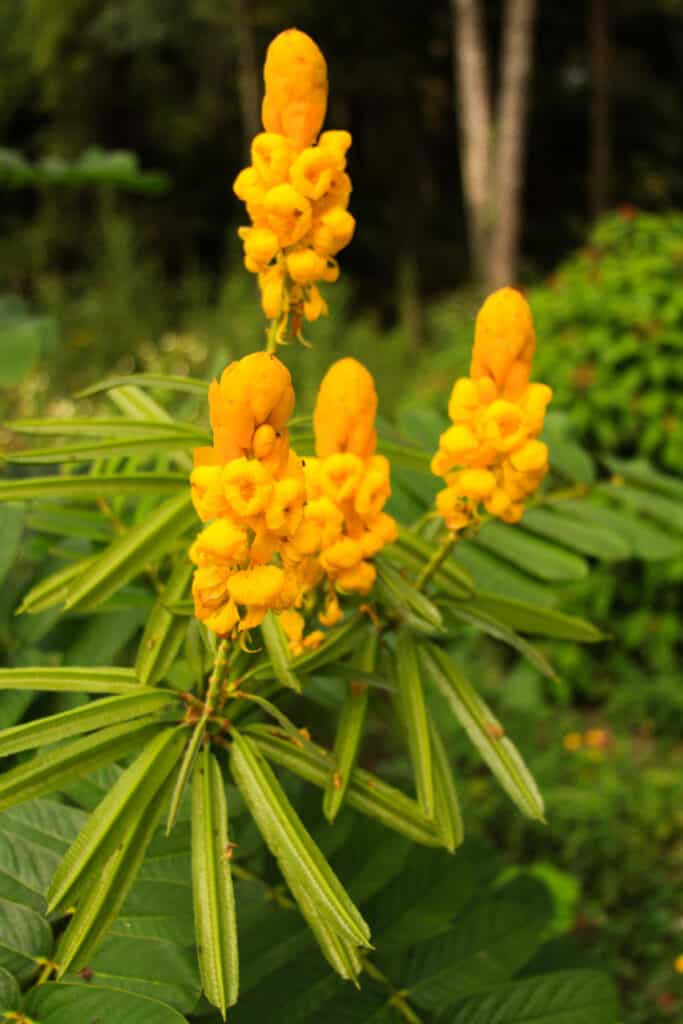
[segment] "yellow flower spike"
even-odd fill
[[[330,190],[333,178],[333,172],[337,169],[334,151],[324,149],[319,146],[309,148],[300,153],[292,165],[289,174],[291,183],[296,190],[310,200],[319,200]]]
[[[375,453],[376,435],[374,424],[377,408],[377,394],[372,376],[364,366],[353,358],[348,357],[338,361],[329,369],[322,382],[315,407],[313,420],[316,439],[316,452],[319,457],[341,452],[350,452],[364,459]]]
[[[309,200],[298,192],[290,183],[284,183],[274,187],[266,193],[263,203],[265,215],[268,225],[277,237],[280,247],[285,248],[301,241],[310,229],[312,221],[312,209]]]
[[[328,85],[326,62],[320,50],[309,36],[296,29],[289,29],[279,34],[268,47],[264,69],[265,94],[262,106],[262,120],[266,131],[279,133],[290,139],[300,148],[308,147],[318,136],[326,114]]]
[[[289,177],[291,163],[296,153],[296,148],[291,141],[279,134],[264,132],[254,137],[251,148],[251,155],[253,167],[259,180],[266,189],[287,182]]]
[[[535,349],[535,335],[531,311],[527,302],[519,291],[506,287],[495,292],[487,298],[477,317],[470,375],[473,380],[488,376],[494,382],[500,395],[517,399],[528,384],[531,365]]]

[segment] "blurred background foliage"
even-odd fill
[[[271,35],[292,23],[313,34],[327,54],[331,84],[328,126],[349,128],[357,237],[342,257],[342,280],[329,291],[331,316],[308,329],[313,349],[285,349],[302,412],[310,408],[320,376],[338,354],[358,355],[377,376],[383,416],[410,431],[436,429],[454,375],[465,372],[480,289],[471,281],[454,99],[453,9],[448,0],[333,4],[316,0],[4,0],[0,10],[0,407],[3,417],[72,414],[74,391],[108,373],[140,370],[204,376],[260,345],[263,328],[254,283],[242,269],[235,233],[242,212],[230,189],[256,127],[260,62]],[[555,388],[554,438],[580,441],[602,469],[619,479],[621,460],[639,457],[674,477],[683,473],[683,214],[680,69],[683,64],[683,4],[678,0],[590,0],[574,4],[539,3],[525,155],[519,280],[528,290],[540,339],[534,376]],[[590,618],[612,635],[610,642],[590,648],[548,644],[562,681],[553,685],[502,647],[463,635],[460,658],[475,663],[487,697],[502,713],[548,797],[550,828],[543,831],[517,818],[479,772],[459,737],[450,737],[482,831],[509,864],[534,868],[565,900],[569,936],[557,940],[558,965],[609,964],[625,992],[624,1024],[680,1020],[683,986],[673,961],[683,951],[681,801],[681,544],[661,536],[646,558],[594,565],[589,577],[562,586],[562,606]],[[85,632],[71,619],[52,632],[52,612],[15,621],[12,609],[55,552],[49,536],[37,535],[9,505],[2,521],[0,644],[25,664],[65,647],[67,663],[124,661],[143,619],[131,609],[95,617]],[[501,50],[503,3],[483,5],[492,55]],[[400,779],[407,767],[392,757],[391,740],[378,735],[375,757]],[[5,696],[0,717],[3,726],[21,719],[27,705]]]

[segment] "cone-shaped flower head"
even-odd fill
[[[365,459],[375,453],[376,444],[375,419],[378,401],[373,378],[367,369],[355,359],[348,357],[335,362],[324,377],[318,395],[313,418],[316,443],[316,455],[323,457],[336,453],[349,452]]]
[[[297,29],[293,28],[279,34],[269,45],[264,66],[265,93],[262,105],[262,121],[266,131],[282,135],[290,139],[300,148],[310,146],[319,135],[326,113],[328,87],[326,62],[320,50],[310,37]]]
[[[510,287],[504,287],[491,294],[484,303],[476,318],[475,335],[470,372],[471,378],[476,381],[487,376],[493,381],[499,394],[505,397],[516,398],[523,392],[528,384],[535,347],[535,334],[530,307],[520,292]]]

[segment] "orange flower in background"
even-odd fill
[[[530,308],[522,295],[512,288],[502,288],[487,298],[477,317],[470,375],[455,382],[447,411],[453,425],[440,436],[439,449],[432,459],[431,472],[446,479],[447,487],[437,495],[437,508],[449,529],[455,532],[475,522],[482,504],[488,513],[509,522],[517,522],[523,514],[524,502],[539,486],[548,469],[548,447],[538,439],[552,392],[545,384],[530,383],[531,366],[535,349],[535,336]]]
[[[264,69],[265,92],[262,105],[262,119],[265,130],[254,138],[251,149],[252,164],[238,174],[233,187],[236,195],[245,202],[251,225],[239,229],[246,269],[258,275],[263,311],[269,319],[276,321],[278,341],[300,333],[302,318],[313,321],[328,310],[317,283],[337,281],[340,269],[334,256],[352,240],[356,222],[347,209],[352,185],[346,170],[346,154],[353,140],[347,131],[328,131],[320,135],[327,104],[327,69],[323,55],[310,37],[294,28],[278,34],[268,48]]]

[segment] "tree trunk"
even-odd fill
[[[496,206],[496,216],[486,277],[488,290],[515,282],[517,269],[521,216],[521,203],[526,121],[533,43],[533,28],[535,12],[535,0],[508,0],[505,13],[500,92],[497,116],[495,167],[492,179],[493,194]]]
[[[237,78],[245,151],[245,156],[249,156],[251,140],[260,130],[261,123],[260,112],[260,77],[259,66],[256,59],[252,27],[249,17],[249,0],[232,0],[233,21],[237,46]]]
[[[610,56],[608,0],[593,0],[589,7],[589,28],[591,71],[591,146],[589,192],[591,212],[595,219],[608,208],[610,198]]]
[[[453,54],[460,127],[460,147],[463,188],[473,271],[480,282],[485,278],[488,259],[488,238],[491,219],[490,198],[491,118],[486,47],[483,32],[480,0],[451,0],[453,35]]]

